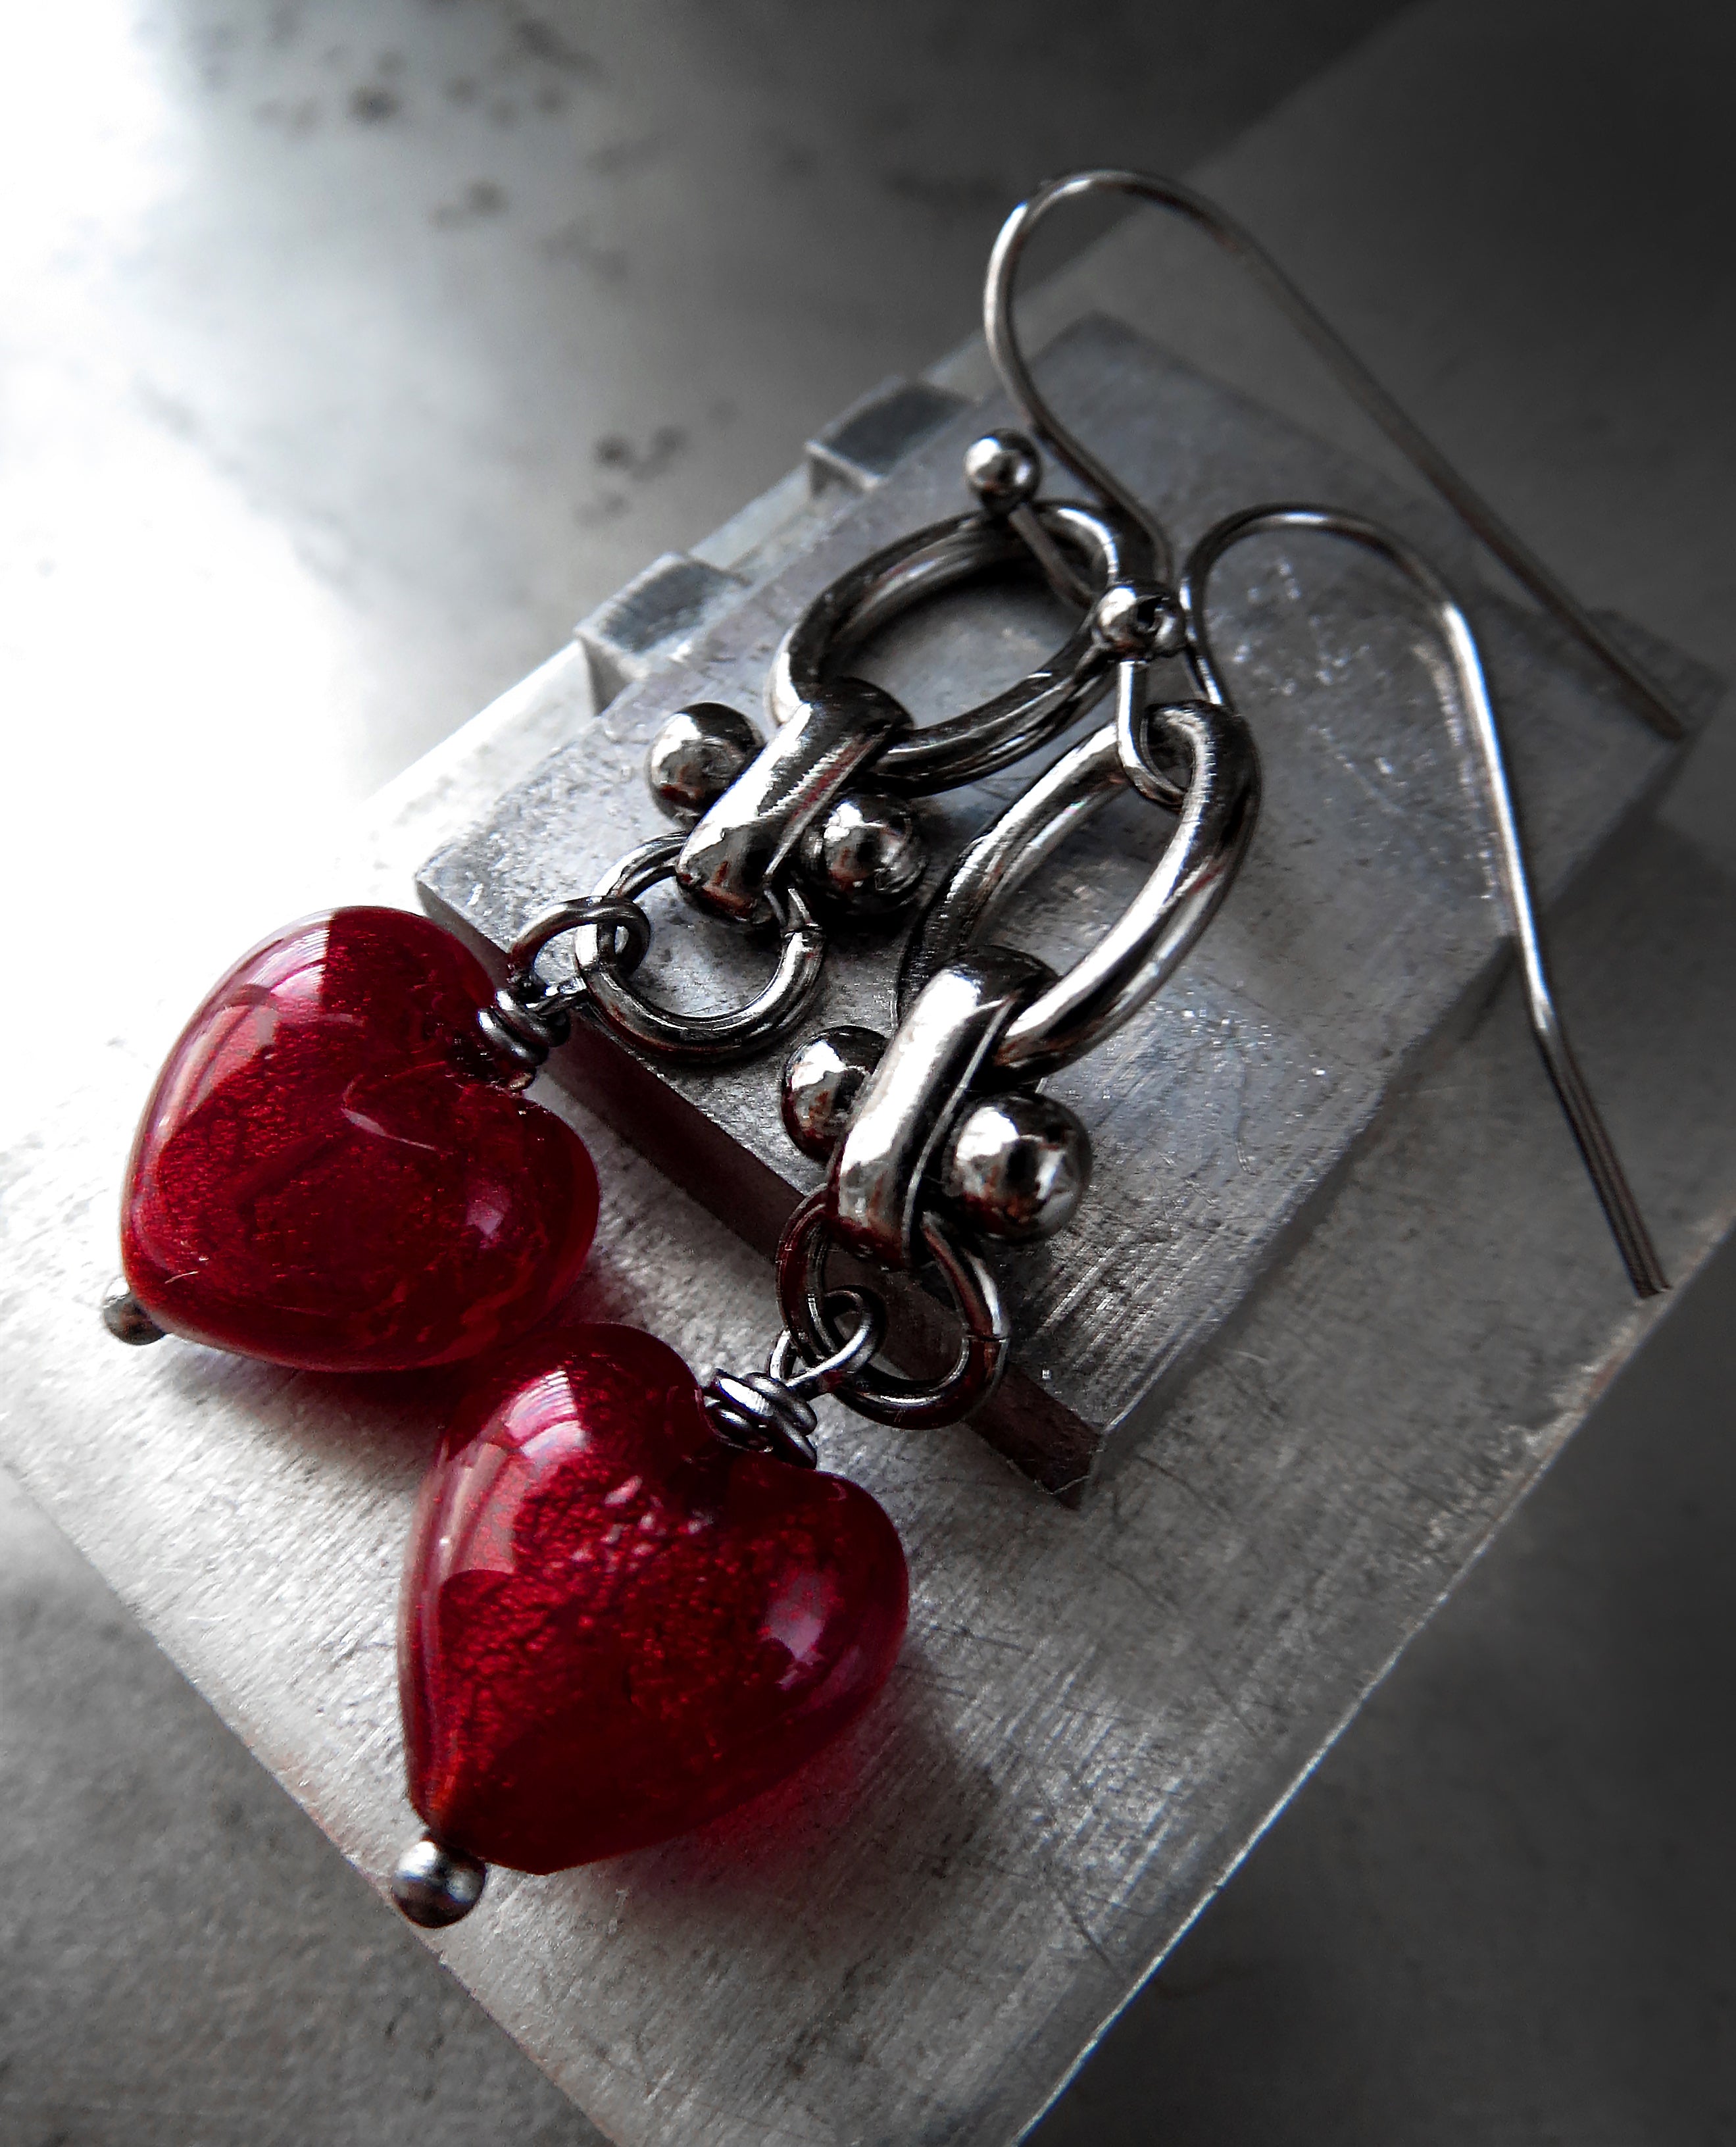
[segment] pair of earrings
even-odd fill
[[[1227,893],[1256,827],[1259,756],[1213,660],[1206,616],[1208,577],[1236,542],[1270,528],[1316,529],[1381,552],[1419,589],[1446,643],[1482,771],[1534,1028],[1637,1289],[1663,1287],[1643,1225],[1567,1046],[1549,988],[1494,715],[1468,624],[1433,571],[1403,542],[1362,519],[1295,503],[1260,507],[1219,523],[1178,568],[1161,528],[1055,419],[1032,383],[1012,328],[1012,285],[1031,228],[1058,203],[1108,190],[1180,210],[1241,256],[1472,526],[1670,723],[1652,689],[1415,432],[1247,236],[1186,189],[1130,173],[1083,173],[1047,186],[1009,218],[989,263],[984,325],[1004,386],[1033,433],[1097,495],[1089,505],[1043,501],[1038,446],[1023,433],[989,433],[965,458],[971,508],[885,549],[828,588],[787,633],[768,678],[770,742],[727,708],[682,710],[650,748],[652,792],[683,828],[632,850],[597,890],[536,920],[513,950],[504,987],[431,922],[391,909],[341,909],[278,933],[218,982],[173,1048],[143,1114],[123,1199],[123,1294],[105,1308],[111,1330],[135,1343],[168,1333],[303,1369],[382,1372],[493,1359],[449,1425],[418,1502],[404,1574],[398,1667],[410,1799],[428,1830],[399,1863],[393,1894],[413,1921],[446,1924],[475,1905],[490,1862],[544,1873],[645,1846],[721,1814],[787,1775],[854,1719],[886,1679],[903,1635],[908,1579],[896,1530],[864,1489],[815,1468],[813,1399],[832,1393],[875,1421],[916,1427],[958,1420],[993,1391],[1012,1339],[985,1244],[1053,1235],[1086,1198],[1091,1159],[1083,1127],[1038,1084],[1093,1048],[1173,974]],[[604,1022],[634,1049],[705,1064],[769,1051],[798,1028],[826,958],[828,918],[888,913],[914,899],[927,868],[912,798],[1022,763],[1113,692],[1114,709],[964,848],[909,933],[892,1036],[833,1029],[796,1046],[783,1078],[785,1128],[829,1175],[791,1217],[776,1259],[781,1328],[763,1371],[698,1377],[662,1342],[629,1328],[545,1325],[582,1269],[598,1219],[596,1172],[579,1137],[522,1093],[577,1017]],[[845,668],[866,635],[939,588],[1023,565],[1082,613],[1052,662],[974,710],[918,732],[899,703]],[[1118,924],[1063,976],[988,938],[1011,895],[1094,809],[1126,790],[1175,817],[1163,856]],[[652,928],[637,898],[668,876],[702,909],[781,933],[777,973],[749,1006],[683,1017],[634,985]],[[880,1364],[888,1314],[878,1291],[829,1285],[834,1249],[891,1276],[935,1269],[960,1316],[958,1356],[939,1379],[914,1381]],[[573,973],[548,983],[538,958],[570,938]],[[1156,665],[1180,666],[1184,696],[1153,699]]]

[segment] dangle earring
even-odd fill
[[[986,1247],[1055,1236],[1088,1199],[1091,1153],[1084,1125],[1038,1084],[1099,1046],[1171,977],[1223,903],[1253,838],[1261,793],[1258,753],[1214,660],[1206,618],[1208,578],[1235,543],[1276,528],[1323,532],[1384,557],[1419,591],[1445,643],[1476,755],[1533,1029],[1637,1292],[1665,1286],[1642,1219],[1567,1043],[1549,983],[1495,715],[1468,620],[1415,548],[1363,518],[1303,503],[1260,506],[1222,520],[1196,543],[1176,579],[1162,530],[1056,420],[1032,383],[1011,326],[1011,283],[1029,230],[1055,203],[1104,188],[1179,208],[1250,262],[1365,403],[1510,563],[1531,563],[1242,233],[1185,190],[1130,173],[1085,173],[1048,187],[1009,218],[991,260],[984,308],[991,353],[1032,432],[1098,496],[1091,508],[1041,502],[1037,446],[1008,431],[978,442],[966,460],[978,509],[880,553],[818,597],[777,652],[767,696],[778,728],[763,748],[740,714],[708,703],[678,713],[653,743],[647,772],[660,803],[696,824],[631,853],[596,889],[598,900],[628,901],[666,873],[713,912],[748,922],[768,904],[789,936],[807,893],[860,916],[917,879],[900,794],[968,780],[1062,733],[1113,683],[1114,716],[1073,747],[963,850],[912,929],[899,969],[891,1038],[856,1026],[823,1031],[791,1052],[780,1089],[785,1131],[828,1175],[790,1216],[775,1258],[780,1329],[762,1371],[697,1378],[660,1345],[624,1329],[556,1337],[494,1383],[454,1424],[423,1494],[405,1572],[399,1662],[410,1796],[428,1829],[399,1863],[393,1893],[414,1921],[441,1925],[475,1905],[491,1860],[535,1872],[585,1863],[700,1824],[780,1778],[863,1706],[891,1668],[907,1586],[895,1535],[865,1494],[812,1469],[813,1399],[828,1393],[872,1421],[915,1429],[955,1423],[985,1403],[1003,1372],[1013,1335]],[[918,596],[1012,557],[1018,544],[1086,618],[1053,664],[981,709],[918,733],[884,693],[835,674],[860,639]],[[989,938],[1020,885],[1104,803],[1128,791],[1175,818],[1165,851],[1120,918],[1064,976]],[[703,1022],[653,1008],[625,979],[601,932],[579,929],[573,958],[593,1013],[643,1052],[703,1063],[718,1041],[786,1034],[808,992]],[[879,1289],[828,1284],[834,1249],[890,1282],[934,1270],[963,1330],[950,1369],[925,1381],[883,1365],[888,1307]],[[1668,728],[1675,719],[1577,605],[1535,568],[1533,583]],[[1187,697],[1151,698],[1153,666],[1179,663]]]
[[[169,1334],[298,1369],[350,1372],[407,1369],[467,1359],[520,1334],[564,1296],[587,1256],[598,1219],[598,1187],[585,1144],[558,1117],[519,1096],[568,1017],[563,1004],[539,998],[533,1014],[515,982],[497,993],[473,955],[427,918],[389,908],[353,908],[320,914],[272,936],[219,980],[176,1043],[147,1103],[128,1169],[120,1232],[126,1288],[103,1307],[110,1332],[134,1344]],[[578,903],[558,914],[559,928],[592,919],[619,941],[623,969],[649,939],[643,913],[626,904]]]
[[[783,639],[766,683],[771,743],[736,711],[709,704],[678,712],[652,747],[647,775],[657,804],[689,831],[633,848],[593,898],[562,903],[531,924],[509,953],[508,983],[497,993],[470,953],[426,918],[378,908],[336,911],[276,933],[219,981],[173,1048],[147,1106],[128,1169],[121,1231],[125,1289],[104,1307],[111,1332],[132,1344],[166,1333],[303,1369],[400,1369],[467,1359],[521,1334],[561,1299],[581,1266],[597,1219],[597,1188],[583,1144],[557,1119],[517,1097],[583,1008],[638,1048],[681,1063],[714,1065],[756,1055],[788,1037],[818,985],[830,923],[884,918],[915,899],[927,856],[908,798],[963,785],[1008,768],[1066,731],[1103,693],[1114,659],[1090,607],[1103,593],[1145,585],[1153,568],[1147,533],[1120,508],[1033,503],[1041,468],[1027,440],[988,435],[965,458],[976,508],[883,549],[824,591]],[[839,668],[865,638],[943,589],[1033,561],[1085,618],[1049,663],[975,709],[921,730],[893,696]],[[684,1016],[659,1007],[632,982],[651,934],[637,898],[669,877],[700,909],[733,924],[775,923],[782,943],[774,976],[753,1002],[719,1015]],[[551,988],[536,973],[544,947],[573,934],[578,977]]]
[[[1210,203],[1168,180],[1099,170],[1053,182],[1012,213],[991,254],[983,310],[990,356],[1027,427],[986,433],[964,457],[971,508],[879,549],[815,597],[777,648],[765,687],[770,733],[712,702],[678,710],[653,741],[646,770],[655,803],[680,825],[623,856],[592,893],[539,916],[510,948],[503,987],[432,923],[388,910],[340,910],[276,935],[222,980],[177,1045],[148,1104],[130,1165],[122,1228],[128,1294],[106,1310],[123,1339],[178,1334],[292,1365],[354,1370],[448,1363],[510,1344],[452,1421],[420,1495],[403,1574],[398,1669],[410,1800],[428,1831],[401,1859],[392,1890],[413,1921],[449,1924],[476,1905],[490,1864],[548,1873],[650,1844],[720,1815],[787,1776],[853,1719],[888,1677],[905,1627],[908,1576],[895,1529],[865,1489],[816,1468],[814,1401],[830,1394],[873,1422],[917,1429],[957,1423],[993,1394],[1014,1338],[988,1248],[1055,1238],[1089,1199],[1090,1144],[1081,1120],[1039,1084],[1098,1048],[1166,983],[1218,912],[1253,841],[1262,795],[1259,753],[1212,652],[1206,600],[1213,569],[1243,539],[1276,529],[1320,531],[1380,555],[1420,593],[1446,645],[1492,825],[1498,889],[1523,964],[1530,1022],[1637,1292],[1666,1287],[1656,1253],[1566,1040],[1550,984],[1495,713],[1468,622],[1434,570],[1409,543],[1357,514],[1285,501],[1220,519],[1180,563],[1150,511],[1064,428],[1037,390],[1013,328],[1013,284],[1031,231],[1059,203],[1111,192],[1178,212],[1241,260],[1403,453],[1548,609],[1608,666],[1665,736],[1682,728],[1648,680],[1447,464],[1253,242]],[[627,1326],[529,1329],[558,1301],[581,1266],[597,1219],[597,1183],[582,1142],[518,1092],[583,1018],[651,1059],[718,1067],[787,1047],[813,1001],[833,930],[913,907],[928,863],[913,799],[981,780],[1064,738],[1113,688],[1114,708],[963,848],[908,932],[887,1034],[834,1025],[788,1053],[779,1095],[785,1131],[828,1176],[791,1214],[775,1256],[778,1331],[761,1370],[693,1372],[661,1341]],[[847,668],[868,638],[938,592],[1013,568],[1034,569],[1078,620],[1049,662],[966,713],[918,729],[898,699]],[[993,938],[1013,894],[1106,802],[1128,793],[1174,819],[1164,851],[1119,918],[1063,975]],[[635,978],[653,934],[639,898],[671,878],[702,914],[780,935],[773,978],[743,1006],[695,1016],[652,998]],[[932,1269],[961,1329],[950,1368],[928,1379],[888,1366],[890,1296]],[[1093,496],[1071,503],[1042,498],[1043,448]],[[572,972],[550,983],[538,961],[567,938]],[[828,1280],[834,1251],[858,1263],[850,1287]]]

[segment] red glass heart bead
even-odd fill
[[[521,1334],[564,1295],[583,1262],[597,1225],[598,1182],[584,1144],[561,1120],[503,1087],[477,1023],[494,992],[478,961],[428,918],[394,909],[341,908],[285,929],[244,957],[214,988],[177,1043],[158,1081],[136,1137],[122,1212],[123,1259],[130,1290],[162,1327],[198,1341],[302,1369],[347,1371],[399,1369],[453,1362]]]
[[[401,1607],[399,1677],[411,1802],[439,1841],[489,1862],[539,1874],[586,1863],[669,1838],[729,1810],[789,1774],[836,1735],[878,1691],[894,1662],[907,1619],[908,1573],[895,1529],[872,1496],[848,1480],[728,1447],[709,1426],[693,1374],[668,1347],[634,1329],[595,1325],[533,1341],[472,1395],[452,1426],[423,1490],[408,1555]]]

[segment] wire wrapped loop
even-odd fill
[[[791,1464],[807,1469],[817,1467],[817,1455],[811,1439],[818,1421],[811,1406],[765,1373],[739,1375],[713,1369],[703,1384],[703,1399],[713,1428],[730,1444],[746,1451],[769,1453]]]
[[[871,1292],[848,1289],[833,1292],[824,1305],[828,1319],[855,1318],[856,1328],[839,1348],[813,1363],[803,1363],[794,1336],[787,1327],[772,1346],[766,1372],[738,1375],[719,1370],[710,1371],[703,1385],[703,1398],[712,1425],[727,1442],[745,1450],[769,1453],[793,1465],[811,1469],[818,1464],[812,1438],[818,1423],[809,1398],[836,1391],[875,1354],[885,1336],[887,1319],[885,1304]]]
[[[635,902],[623,898],[579,898],[554,906],[533,919],[508,951],[508,979],[478,1018],[485,1042],[503,1065],[503,1084],[517,1089],[528,1086],[552,1052],[569,1040],[572,1010],[583,995],[583,978],[577,977],[551,985],[538,976],[535,965],[543,951],[562,934],[586,926],[608,933],[617,963],[627,973],[638,967],[650,943],[650,920]]]

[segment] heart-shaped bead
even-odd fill
[[[583,1144],[559,1119],[503,1088],[477,1023],[494,993],[482,965],[448,933],[409,912],[343,908],[287,928],[243,958],[210,993],[173,1049],[147,1107],[134,1145],[122,1213],[123,1258],[129,1289],[160,1326],[197,1341],[302,1369],[346,1371],[402,1369],[462,1359],[523,1333],[563,1296],[583,1262],[597,1224],[598,1180]]]
[[[410,1799],[438,1840],[483,1860],[533,1873],[563,1869],[660,1841],[720,1815],[782,1779],[835,1736],[878,1691],[894,1661],[907,1620],[908,1575],[896,1530],[871,1495],[848,1480],[730,1448],[710,1428],[693,1374],[668,1347],[634,1329],[596,1325],[533,1341],[471,1397],[452,1426],[423,1489],[408,1550],[401,1608],[399,1668]]]

